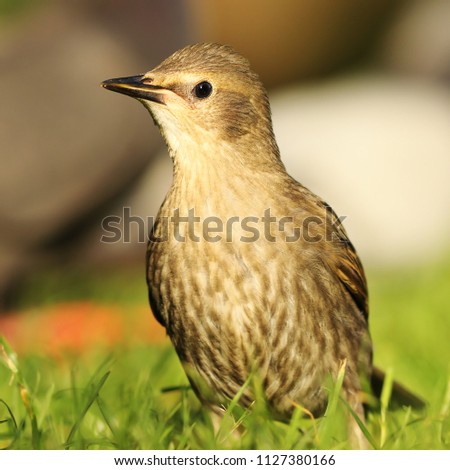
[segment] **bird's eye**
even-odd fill
[[[197,98],[203,99],[208,97],[212,94],[213,89],[212,85],[207,81],[203,81],[198,84],[194,87],[194,92]]]

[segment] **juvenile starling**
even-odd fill
[[[317,416],[324,412],[328,399],[324,384],[328,377],[336,378],[340,366],[346,361],[346,372],[343,387],[344,397],[358,415],[364,417],[360,391],[372,375],[372,348],[368,328],[367,286],[362,265],[337,216],[326,203],[288,175],[282,162],[273,132],[268,97],[259,77],[251,70],[248,61],[228,46],[213,44],[197,44],[177,51],[153,70],[142,75],[108,80],[102,83],[105,88],[134,97],[148,109],[165,140],[174,165],[173,182],[153,227],[147,254],[147,277],[152,311],[169,335],[196,393],[205,404],[217,410],[236,395],[252,371],[258,374],[269,406],[275,417],[289,420],[296,402]],[[240,402],[247,407],[254,400],[251,391],[246,389]]]

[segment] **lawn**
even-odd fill
[[[146,304],[146,288],[140,268],[94,273],[44,273],[29,281],[19,301],[19,312],[0,319],[0,334],[4,335],[0,349],[0,448],[11,449],[342,449],[350,447],[346,435],[345,404],[339,398],[339,382],[330,385],[332,398],[324,418],[313,420],[297,411],[289,424],[271,420],[261,397],[250,412],[232,403],[218,429],[212,425],[210,415],[203,410],[189,387],[176,355],[151,316]],[[449,342],[450,324],[448,287],[450,283],[450,257],[428,265],[388,271],[369,269],[371,329],[375,347],[375,362],[389,372],[380,409],[369,412],[365,432],[375,449],[450,449],[450,401]],[[426,410],[388,409],[389,387],[391,378],[400,381],[425,398],[429,405]],[[236,420],[242,424],[240,433],[234,430]],[[254,387],[258,397],[258,383],[254,381],[248,385]]]

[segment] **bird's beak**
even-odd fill
[[[166,95],[170,91],[162,87],[148,83],[152,80],[147,78],[143,75],[130,76],[132,77],[115,78],[103,81],[101,86],[109,90],[127,95],[137,99],[142,99],[162,104],[166,104],[165,99]]]

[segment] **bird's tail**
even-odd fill
[[[404,406],[409,406],[415,409],[421,409],[426,406],[426,402],[415,394],[402,385],[395,381],[393,381],[390,406],[394,408]],[[372,371],[371,384],[373,394],[380,399],[386,375],[382,370],[374,366]]]

